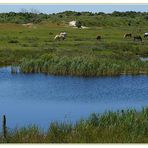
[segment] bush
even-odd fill
[[[81,28],[82,24],[80,21],[76,21],[76,27]]]
[[[9,40],[8,43],[19,43],[19,41],[17,40]]]

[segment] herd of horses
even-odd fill
[[[140,35],[135,35],[137,36],[133,36],[133,40],[135,41],[138,40],[142,42],[142,38]],[[130,33],[128,33],[124,35],[124,38],[132,38],[132,34]],[[148,33],[144,33],[144,36],[143,37],[146,38],[148,37]]]
[[[124,33],[124,38],[133,38],[133,41],[141,41],[142,43],[142,37],[139,35],[133,36],[132,33],[126,33],[125,35]],[[67,36],[67,33],[65,32],[61,32],[61,33],[56,35],[54,38],[54,40],[60,40],[58,41],[62,40],[65,40]],[[100,40],[103,38],[99,35],[97,35],[96,40]],[[144,38],[147,38],[148,37],[148,33],[144,33]]]

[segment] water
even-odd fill
[[[140,57],[140,60],[143,61],[148,61],[148,57]]]
[[[7,124],[9,128],[18,127],[28,125],[34,123],[43,128],[47,128],[51,121],[68,122],[74,123],[81,118],[87,118],[90,114],[94,112],[98,113],[102,113],[109,110],[115,111],[119,109],[136,108],[134,109],[140,110],[144,106],[148,106],[148,76],[131,76],[109,77],[90,78],[63,76],[55,76],[39,74],[11,74],[9,66],[8,68],[0,68],[0,117],[2,114],[6,114],[7,118]]]

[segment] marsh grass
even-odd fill
[[[114,112],[108,111],[110,112],[106,112],[103,114],[98,114],[94,113],[87,119],[82,119],[74,124],[53,122],[50,125],[47,131],[42,131],[44,130],[35,125],[32,125],[27,127],[17,128],[9,130],[8,129],[7,142],[10,143],[147,143],[148,141],[148,108],[146,107],[141,110],[142,111],[137,111],[133,109],[122,110]],[[0,143],[4,142],[2,139],[2,135],[0,135]]]
[[[126,26],[105,26],[99,27],[93,26],[87,29],[81,29],[71,28],[66,26],[52,24],[51,22],[45,22],[37,25],[37,29],[30,28],[26,28],[21,25],[15,24],[1,24],[0,37],[0,45],[1,43],[0,52],[0,65],[4,66],[7,65],[17,64],[21,66],[21,72],[42,72],[51,74],[91,76],[111,75],[128,74],[147,74],[147,62],[142,62],[139,60],[139,56],[146,57],[148,56],[148,41],[146,38],[142,43],[138,42],[135,42],[131,39],[123,39],[124,32],[130,32],[136,30],[136,26],[131,26],[130,28]],[[59,41],[54,41],[55,35],[62,31],[66,31],[68,34],[67,39],[61,42]],[[51,60],[47,58],[46,60],[42,57],[43,55],[50,56],[51,52],[54,55]],[[102,36],[102,40],[97,42],[96,37],[98,34]],[[146,26],[143,26],[141,32],[138,33],[142,35],[142,31],[148,30]]]
[[[24,58],[20,63],[19,68],[20,66],[20,71],[24,73],[40,73],[40,72],[49,74],[62,75],[68,75],[87,76],[106,76],[126,74],[148,74],[148,62],[144,62],[139,60],[127,60],[127,61],[119,59],[119,60],[110,59],[104,58],[97,58],[93,56],[84,56],[70,57],[70,58],[66,56],[62,57],[52,54],[46,54],[36,59],[28,59]]]

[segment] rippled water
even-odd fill
[[[0,68],[0,115],[6,114],[8,127],[22,126],[34,123],[46,129],[51,121],[58,121],[71,122],[73,123],[81,118],[87,118],[90,114],[94,112],[98,113],[102,113],[108,110],[112,110],[114,111],[120,109],[135,108],[139,110],[143,106],[148,106],[148,76],[130,76],[108,77],[89,78],[64,76],[55,76],[39,74],[11,74],[9,67],[5,68]]]

